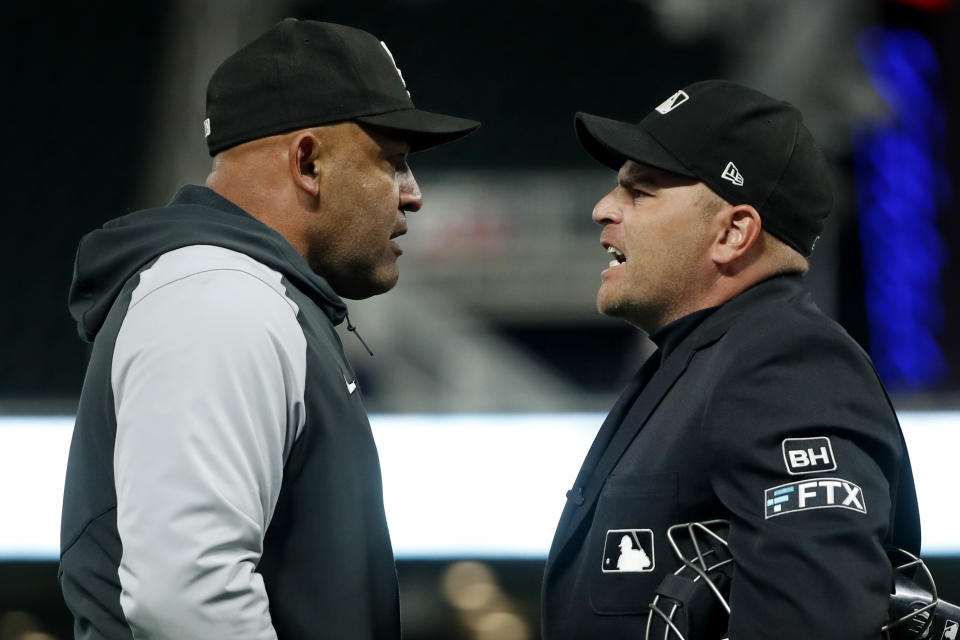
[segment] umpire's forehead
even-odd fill
[[[630,159],[626,159],[618,172],[618,181],[622,183],[641,183],[659,187],[683,186],[697,184],[699,180],[647,164]]]

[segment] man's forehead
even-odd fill
[[[316,134],[329,143],[344,150],[360,149],[369,154],[389,156],[408,153],[410,146],[409,142],[400,134],[381,128],[349,120],[311,128]]]
[[[411,146],[407,137],[401,133],[387,129],[364,124],[358,125],[381,150],[387,155],[404,154],[409,152]]]

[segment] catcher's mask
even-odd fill
[[[658,588],[649,610],[644,640],[712,640],[725,639],[730,608],[728,599],[733,563],[726,540],[730,523],[724,519],[678,524],[668,528],[667,538],[682,566],[675,572],[666,576]],[[887,553],[895,570],[887,621],[878,632],[882,640],[960,640],[960,607],[939,598],[934,580],[928,568],[920,558],[902,549],[890,548]],[[922,587],[915,580],[919,577],[928,586]]]

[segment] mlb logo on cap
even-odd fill
[[[618,530],[607,530],[603,554],[602,569],[603,573],[646,572],[652,572],[655,566],[654,543],[653,532],[649,529],[616,529]]]

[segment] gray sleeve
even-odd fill
[[[119,569],[122,608],[135,638],[275,638],[262,577],[256,572],[265,534],[279,495],[284,462],[303,425],[306,343],[294,309],[278,290],[250,274],[234,270],[216,270],[191,275],[158,288],[133,302],[117,338],[112,371],[117,423],[114,465],[117,494],[117,522],[124,552]]]

